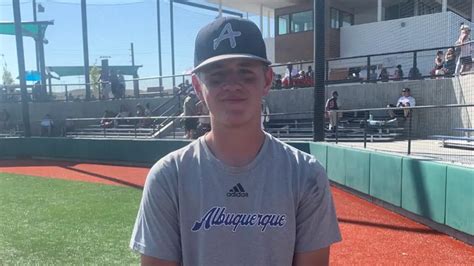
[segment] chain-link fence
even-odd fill
[[[326,132],[326,141],[335,143],[339,145],[388,152],[419,157],[424,159],[457,163],[474,166],[474,131],[472,123],[472,118],[474,114],[474,104],[467,105],[451,105],[439,106],[401,107],[336,111],[334,115],[337,125]]]

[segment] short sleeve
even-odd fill
[[[181,258],[180,232],[179,228],[176,175],[171,174],[166,164],[162,162],[158,162],[150,171],[147,177],[139,210],[134,227],[130,244],[130,248],[144,255],[166,260],[180,262]]]
[[[323,168],[318,164],[317,170],[313,177],[307,179],[304,186],[304,192],[298,206],[296,218],[296,239],[295,252],[305,252],[312,251],[327,247],[336,242],[341,241],[341,237],[330,188],[328,179]]]

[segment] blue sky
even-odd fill
[[[135,58],[135,64],[144,66],[139,71],[140,77],[158,76],[159,72],[158,67],[158,56],[156,14],[156,0],[88,0],[87,14],[88,18],[89,58],[90,65],[96,64],[100,65],[100,57],[108,56],[110,65],[131,65],[130,43],[134,42]],[[46,66],[83,65],[82,29],[80,0],[36,0],[45,7],[45,12],[37,14],[38,20],[54,20],[54,25],[49,26],[46,32],[46,37],[49,42],[45,47]],[[179,4],[174,4],[174,22],[175,64],[176,74],[180,74],[193,67],[194,40],[199,29],[214,19],[218,13]],[[171,75],[171,54],[169,0],[160,0],[163,75]],[[14,77],[18,76],[18,71],[15,36],[0,35],[0,64],[6,62]],[[33,39],[25,37],[24,42],[26,71],[36,69],[34,46]],[[13,21],[13,12],[11,0],[0,0],[0,21]],[[32,0],[20,0],[22,21],[33,21]],[[83,82],[83,76],[64,79],[55,83],[72,83]],[[249,18],[258,23],[258,16],[249,14]],[[193,1],[201,3],[204,1]]]

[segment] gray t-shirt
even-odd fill
[[[161,159],[152,167],[147,178],[139,211],[130,243],[130,248],[146,255],[172,261],[178,261],[185,265],[291,265],[294,253],[311,251],[326,247],[341,240],[328,180],[324,170],[315,158],[292,147],[266,134],[265,142],[254,160],[245,167],[229,167],[217,159],[210,151],[203,137]]]

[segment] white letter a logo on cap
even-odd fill
[[[230,23],[227,23],[222,30],[218,38],[214,39],[214,47],[213,45],[214,50],[216,50],[221,42],[226,39],[229,39],[231,48],[235,48],[237,44],[235,38],[242,35],[240,31],[233,31]]]

